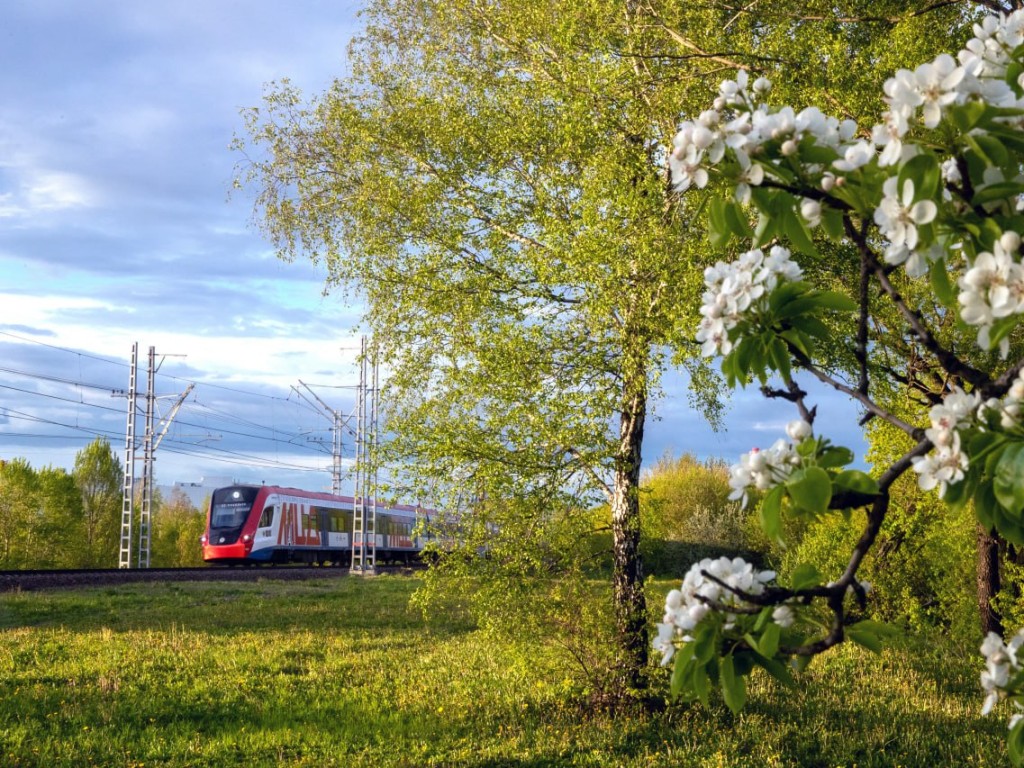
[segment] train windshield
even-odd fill
[[[210,526],[211,530],[225,530],[240,529],[249,515],[258,490],[257,488],[248,488],[236,487],[217,490],[213,495],[211,509]]]

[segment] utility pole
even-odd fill
[[[155,375],[156,371],[155,358],[156,354],[155,347],[150,346],[148,353],[148,368],[144,439],[143,446],[142,501],[139,519],[138,560],[137,564],[139,568],[150,568],[150,529],[152,510],[153,484],[153,432],[155,405]]]
[[[376,497],[378,476],[377,472],[378,364],[376,344],[371,350],[364,336],[361,341],[360,372],[356,411],[357,422],[356,449],[355,498],[353,520],[353,553],[351,571],[355,573],[373,574],[375,567],[376,543]]]
[[[137,372],[138,343],[134,342],[132,348],[128,395],[126,440],[120,544],[119,569],[131,568],[131,554],[132,522],[134,514],[134,477],[136,438],[135,418],[136,414]]]
[[[304,394],[293,386],[292,390],[312,406],[323,410],[332,421],[332,494],[341,495],[342,469],[342,451],[343,447],[342,432],[345,422],[343,413],[332,408],[326,403],[312,390],[310,386],[300,379],[299,384],[306,389],[317,403],[312,403]]]
[[[138,523],[138,554],[135,565],[140,568],[149,568],[150,562],[151,527],[154,479],[153,463],[155,451],[184,400],[194,387],[192,382],[178,399],[169,416],[164,423],[164,428],[159,437],[154,441],[154,423],[156,398],[155,389],[155,376],[166,354],[157,365],[155,347],[151,346],[149,350],[143,445],[143,463],[141,501]],[[136,422],[138,407],[137,369],[138,365],[138,343],[134,342],[132,349],[129,388],[127,394],[128,406],[126,442],[119,567],[132,568],[132,532],[135,498],[135,472],[137,443]]]

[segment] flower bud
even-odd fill
[[[795,442],[799,442],[812,434],[812,425],[805,420],[800,419],[789,422],[786,427],[787,435]]]

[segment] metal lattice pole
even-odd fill
[[[155,360],[155,347],[151,346],[149,350],[148,381],[146,404],[143,473],[143,488],[141,509],[139,517],[139,541],[138,568],[146,568],[150,567],[150,531],[152,512],[154,473],[154,448],[155,380],[156,367]]]
[[[138,342],[134,342],[132,348],[129,383],[127,395],[128,400],[123,490],[123,499],[121,523],[119,568],[131,568],[132,521],[134,514],[134,479],[136,436],[136,410]]]

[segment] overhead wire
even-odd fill
[[[322,441],[307,438],[311,434],[322,430],[311,430],[295,433],[262,424],[199,402],[192,403],[218,418],[269,431],[271,435],[262,435],[217,427],[217,431],[247,439],[260,440],[286,445],[291,449],[301,448],[322,454],[328,453]],[[208,446],[203,451],[197,450],[198,444],[184,441],[168,435],[162,445],[168,452],[239,465],[256,464],[262,467],[276,467],[302,471],[323,472],[328,470],[307,467],[284,461]],[[157,374],[162,378],[288,404],[322,416],[321,412],[302,401],[265,393],[166,374]],[[115,393],[124,391],[119,388],[41,373],[0,366],[0,372],[78,388]],[[48,425],[108,438],[119,438],[125,435],[111,430],[85,427],[43,418],[4,407],[7,417]],[[1,389],[115,413],[123,414],[125,410],[88,401],[81,397],[75,399],[0,383]],[[124,368],[131,367],[127,363],[53,345],[6,331],[0,331],[0,335],[70,354]],[[210,425],[177,420],[175,424],[209,430]],[[0,433],[0,436],[27,438],[31,436],[23,433]],[[58,435],[46,435],[44,439],[58,439]],[[68,434],[66,439],[82,439]],[[306,442],[299,441],[306,436]]]

